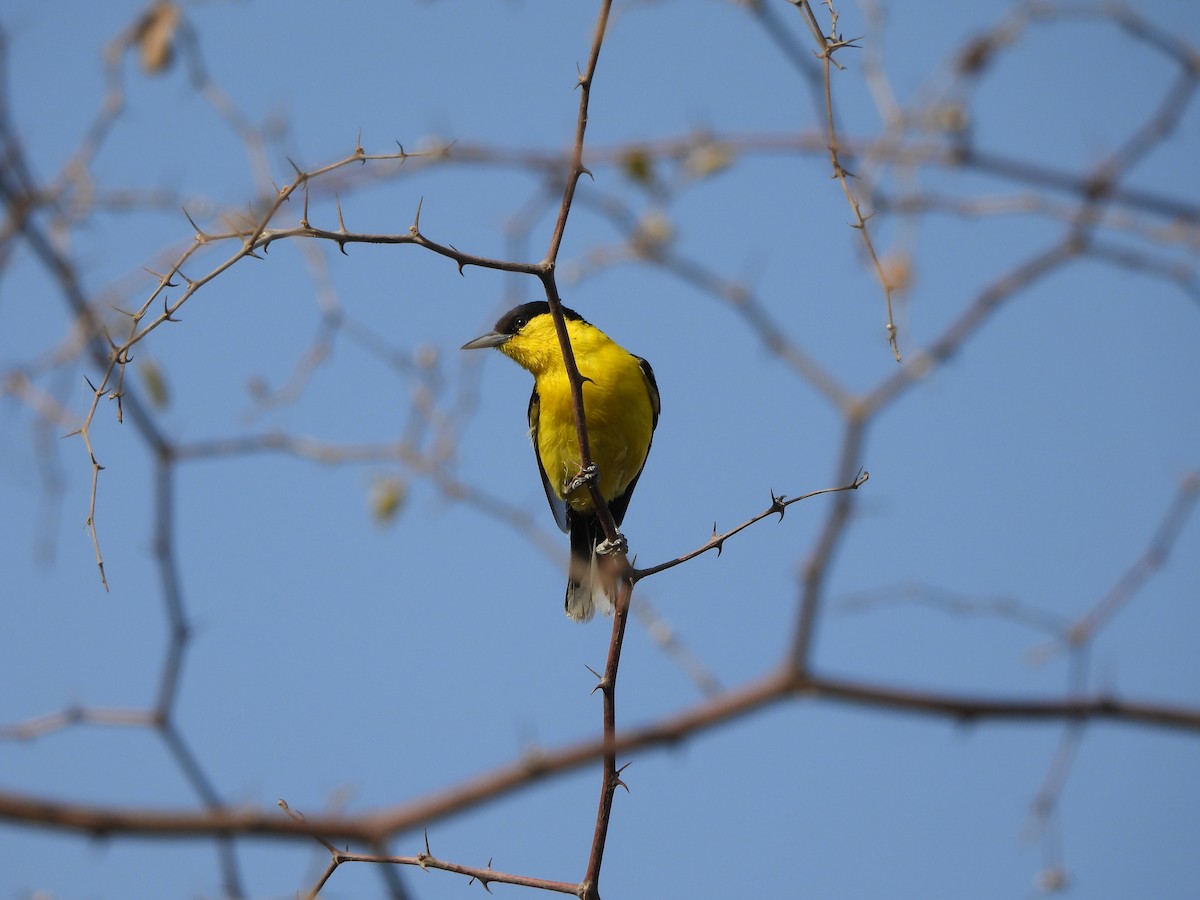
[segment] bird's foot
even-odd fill
[[[595,550],[596,554],[601,555],[606,555],[614,553],[626,553],[628,550],[628,543],[624,536],[618,532],[614,541],[604,540],[597,544]]]
[[[565,486],[565,494],[569,495],[577,489],[588,484],[597,478],[598,474],[598,468],[594,463],[584,468],[580,469],[579,473]]]

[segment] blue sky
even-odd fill
[[[525,437],[529,376],[500,356],[458,354],[510,304],[538,297],[534,281],[455,265],[418,248],[281,241],[216,278],[135,349],[135,391],[157,366],[170,393],[154,422],[177,445],[277,433],[350,449],[404,438],[414,395],[427,386],[454,445],[437,449],[449,473],[531,517],[536,536],[489,518],[394,459],[331,466],[270,451],[183,461],[174,466],[173,542],[190,637],[173,715],[187,744],[226,803],[309,811],[377,809],[424,796],[528,753],[597,735],[601,710],[585,665],[603,667],[608,622],[577,626],[560,614],[563,570],[536,542],[558,542]],[[1021,697],[1061,697],[1069,661],[1030,662],[1047,634],[981,609],[999,597],[1067,624],[1091,610],[1145,549],[1187,474],[1200,467],[1195,229],[1141,208],[1113,205],[1103,240],[1189,272],[1193,290],[1103,259],[1078,259],[1014,295],[954,354],[873,419],[859,462],[871,473],[831,569],[813,652],[817,671],[907,688]],[[867,392],[898,371],[884,340],[882,298],[825,155],[789,144],[823,127],[804,80],[758,23],[732,3],[617,4],[593,89],[588,141],[594,180],[583,180],[559,261],[560,288],[568,303],[655,367],[664,407],[652,454],[624,526],[640,565],[670,559],[787,495],[833,485],[844,425],[836,409],[767,349],[732,305],[627,252],[627,236],[603,204],[669,223],[672,252],[752,291],[786,336],[850,391]],[[605,897],[1028,898],[1047,860],[1067,869],[1071,897],[1187,897],[1200,875],[1196,735],[1100,721],[1085,727],[1049,830],[1029,829],[1033,801],[1053,764],[1063,725],[950,721],[808,700],[773,707],[669,749],[636,754],[616,803],[603,879]],[[596,9],[593,3],[264,4],[200,3],[185,9],[212,81],[268,139],[265,160],[276,183],[349,154],[444,147],[553,155],[569,145]],[[0,640],[0,726],[73,706],[144,709],[153,704],[168,643],[164,591],[154,555],[154,461],[143,439],[104,402],[91,434],[102,471],[96,516],[111,592],[102,590],[85,529],[91,470],[79,438],[39,440],[31,406],[7,389],[0,398],[0,537],[6,572]],[[894,4],[879,35],[857,5],[842,9],[842,33],[870,37],[834,81],[841,130],[853,140],[878,137],[882,118],[862,73],[877,50],[898,103],[963,101],[976,148],[1067,173],[1086,173],[1148,120],[1177,74],[1169,59],[1103,21],[1038,21],[1000,53],[971,93],[946,92],[951,65],[964,41],[1003,20],[1004,10],[935,2],[918,13]],[[96,187],[163,192],[156,209],[98,209],[62,242],[97,310],[138,305],[193,238],[180,203],[212,232],[261,189],[244,142],[176,65],[153,78],[124,62],[124,108],[90,167]],[[1077,198],[967,167],[900,168],[857,162],[891,196],[935,195],[985,203],[985,214],[879,215],[871,225],[881,251],[910,253],[912,289],[897,299],[901,346],[909,366],[991,283],[1060,239]],[[833,501],[818,497],[637,588],[725,688],[769,672],[790,646],[801,570]],[[348,168],[313,186],[309,220],[336,228],[335,191],[350,231],[406,233],[420,201],[424,234],[478,255],[540,259],[555,218],[538,173],[506,160]],[[103,46],[138,17],[137,3],[12,3],[4,10],[9,110],[37,178],[52,180],[81,141],[104,96]],[[0,824],[0,897],[220,896],[221,880],[213,843],[90,838]],[[1188,520],[1165,563],[1087,649],[1086,686],[1125,698],[1196,706],[1200,522]],[[195,809],[197,795],[153,731],[85,726],[0,745],[0,790],[99,804]],[[429,826],[433,852],[454,861],[573,881],[586,865],[600,775],[595,766]],[[71,336],[59,284],[20,246],[0,277],[0,371],[36,371],[33,383],[77,419],[87,412],[94,365],[44,361]],[[618,718],[629,727],[693,706],[704,698],[682,668],[634,622],[622,658]],[[732,165],[661,199],[613,164],[613,150],[705,132],[731,137]],[[288,897],[312,885],[325,862],[319,845],[245,839],[234,850],[248,897]],[[1192,102],[1171,134],[1121,184],[1196,207],[1200,116]],[[289,402],[265,406],[254,386],[287,387],[335,302],[347,322]],[[1200,47],[1200,7],[1162,0],[1137,9],[1165,32]],[[346,865],[330,880],[326,897],[384,896],[376,868]],[[479,891],[457,875],[401,871],[414,897],[460,897]],[[406,499],[390,525],[373,521],[370,495],[380,479],[401,479]],[[767,5],[805,53],[812,40],[787,2]],[[184,269],[194,279],[233,252],[220,245]],[[964,597],[977,614],[952,614],[923,600]],[[421,850],[420,832],[397,836],[394,853]],[[435,361],[432,382],[413,374],[417,358]],[[299,219],[297,201],[276,222]]]

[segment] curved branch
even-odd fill
[[[798,675],[784,668],[653,723],[618,733],[614,739],[594,738],[524,757],[425,798],[358,815],[308,815],[302,822],[265,809],[156,810],[70,803],[0,790],[0,820],[107,837],[209,838],[213,835],[284,838],[319,836],[329,840],[361,841],[369,844],[495,800],[532,783],[575,770],[611,754],[669,746],[787,699],[814,699],[935,716],[963,723],[979,724],[990,721],[1064,722],[1106,720],[1200,734],[1200,708],[1118,698],[1110,693],[1052,698],[990,696],[898,688],[890,685],[824,676]]]

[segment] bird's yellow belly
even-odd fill
[[[587,421],[590,454],[599,471],[599,489],[605,500],[612,500],[621,495],[637,475],[645,461],[651,437],[653,414],[649,397],[639,370],[635,378],[622,380],[628,389],[615,390],[607,383],[584,382],[584,404]],[[568,384],[565,377],[538,386],[541,408],[538,436],[538,451],[555,493],[577,511],[590,512],[594,506],[586,486],[577,488],[567,496],[566,487],[580,472],[580,457]],[[622,382],[621,378],[609,380],[614,383]]]

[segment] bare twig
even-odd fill
[[[893,298],[894,286],[877,253],[867,225],[869,216],[864,216],[859,202],[847,180],[852,176],[842,163],[832,95],[831,70],[836,64],[834,54],[840,49],[857,46],[852,39],[844,39],[837,31],[838,16],[832,0],[824,0],[831,14],[830,34],[826,35],[816,19],[810,0],[788,0],[800,10],[818,45],[817,56],[821,63],[825,104],[827,147],[834,176],[838,181],[854,216],[852,227],[858,231],[875,273],[884,292],[887,318],[886,327],[889,345],[898,364],[902,361],[893,311]]]
[[[1094,607],[1065,628],[1056,642],[1039,645],[1030,655],[1036,662],[1042,662],[1065,649],[1077,647],[1087,642],[1131,600],[1147,581],[1166,561],[1181,531],[1191,514],[1200,496],[1200,471],[1193,471],[1183,478],[1171,503],[1145,549],[1097,603]]]
[[[720,555],[726,540],[760,521],[773,515],[778,515],[782,519],[787,508],[796,503],[822,495],[856,490],[868,481],[870,474],[861,469],[846,484],[836,487],[818,489],[796,497],[789,498],[784,495],[772,495],[772,502],[767,508],[726,532],[717,533],[715,527],[712,537],[699,547],[669,561],[645,568],[633,570],[632,577],[637,581],[675,567],[715,549]]]

